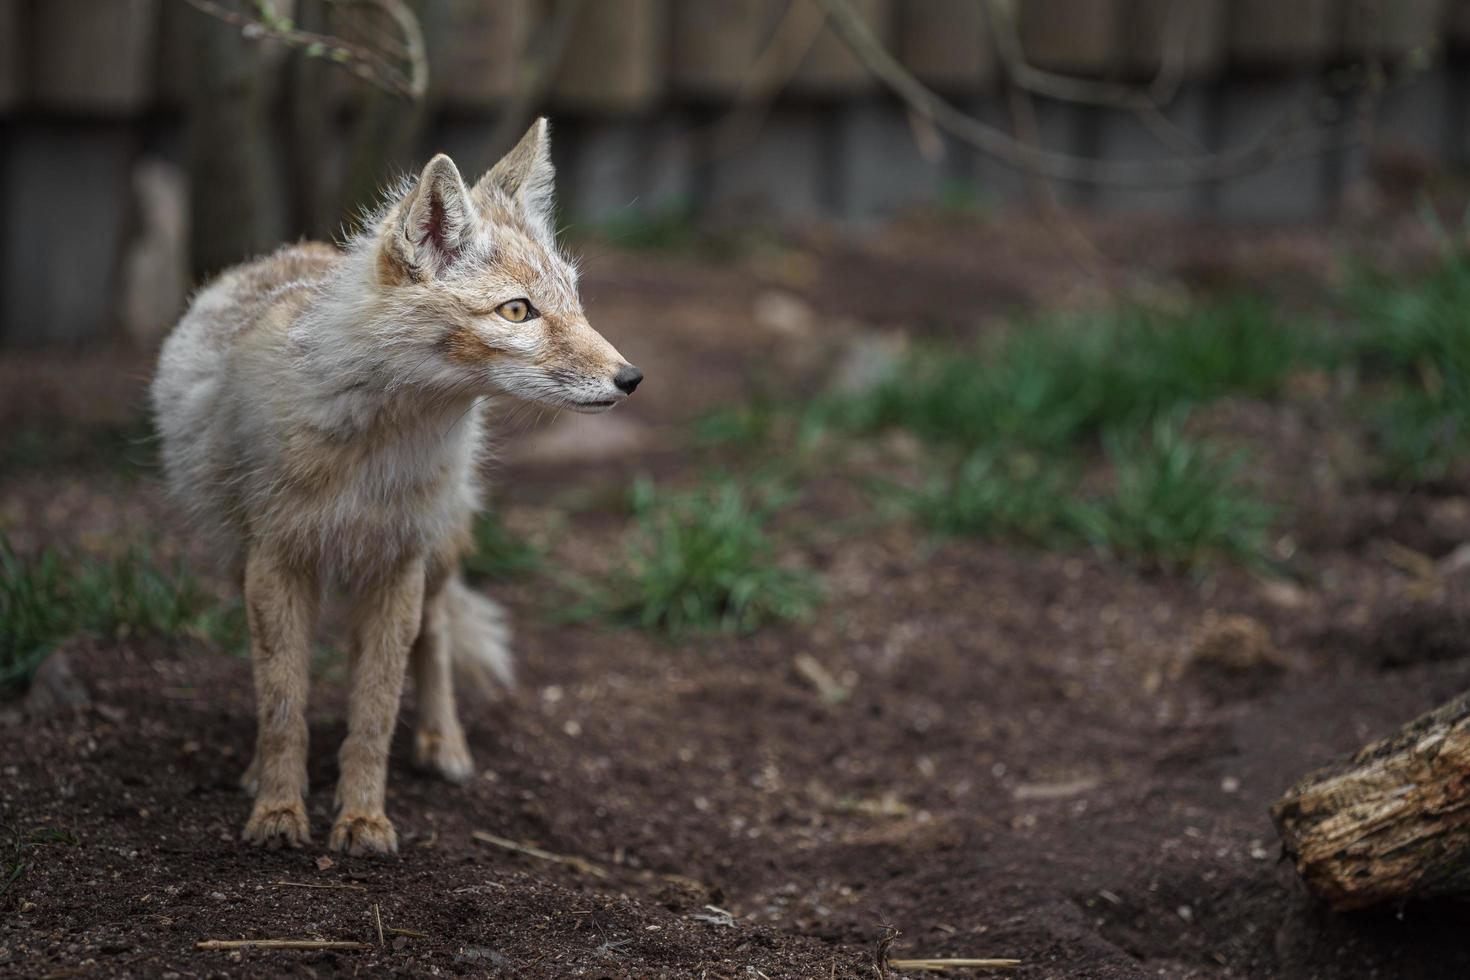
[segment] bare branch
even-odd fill
[[[489,146],[495,158],[511,147],[529,122],[535,106],[540,103],[554,80],[563,60],[568,42],[584,0],[559,0],[539,37],[520,53],[522,64],[515,81],[511,96],[501,113],[491,134]]]
[[[1101,185],[1141,188],[1173,186],[1226,179],[1252,173],[1278,162],[1318,153],[1340,143],[1329,128],[1311,124],[1301,109],[1288,114],[1250,143],[1215,154],[1194,154],[1171,160],[1150,162],[1097,160],[1025,146],[1014,137],[963,112],[925,86],[880,44],[863,17],[847,0],[816,0],[825,10],[839,36],[861,63],[918,113],[959,139],[1020,171],[1032,171],[1049,178]]]
[[[1197,139],[1165,116],[1162,110],[1176,95],[1184,73],[1184,62],[1190,35],[1198,20],[1199,0],[1175,0],[1169,9],[1158,72],[1148,85],[1140,87],[1074,77],[1038,69],[1026,60],[1015,21],[1006,6],[997,0],[977,0],[1008,77],[1015,85],[1032,93],[1063,101],[1131,110],[1160,142],[1180,156],[1200,155],[1207,152]]]
[[[245,38],[274,40],[307,54],[340,65],[358,77],[402,98],[416,101],[423,97],[427,89],[428,69],[422,32],[416,16],[403,0],[331,0],[335,3],[359,4],[377,9],[393,21],[402,35],[402,40],[390,46],[408,65],[407,73],[381,52],[369,46],[352,42],[336,36],[297,29],[289,18],[273,14],[267,4],[256,3],[254,15],[231,8],[216,0],[185,0],[189,5],[202,13],[238,28]]]

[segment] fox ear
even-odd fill
[[[431,277],[443,271],[456,261],[473,233],[474,214],[469,202],[469,194],[456,166],[447,155],[437,154],[425,167],[419,179],[400,204],[393,230],[395,240],[389,244],[415,278]]]
[[[554,239],[554,205],[553,196],[555,171],[550,156],[549,121],[540,116],[513,148],[478,181],[473,191],[480,203],[489,203],[498,193],[520,210],[535,232],[548,242]]]

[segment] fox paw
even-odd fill
[[[344,812],[337,819],[330,834],[329,847],[335,851],[345,851],[351,855],[381,855],[397,853],[398,845],[396,832],[391,822],[383,814],[353,814]]]
[[[269,804],[257,802],[242,834],[244,841],[275,850],[283,845],[296,848],[310,841],[309,823],[302,803],[298,802]]]
[[[462,783],[474,774],[474,764],[462,730],[449,734],[420,731],[416,734],[414,760],[418,768],[435,773],[452,783]]]

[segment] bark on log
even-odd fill
[[[1403,727],[1399,732],[1370,744],[1349,759],[1310,774],[1290,789],[1272,808],[1272,816],[1295,865],[1311,890],[1339,911],[1406,899],[1470,893],[1470,697],[1469,693]]]

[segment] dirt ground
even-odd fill
[[[509,697],[465,706],[480,775],[457,788],[413,771],[406,724],[395,743],[388,807],[405,846],[397,859],[324,858],[337,744],[345,732],[341,686],[330,670],[314,692],[310,808],[317,844],[300,852],[256,852],[237,841],[249,804],[236,784],[253,740],[249,664],[187,643],[77,642],[68,648],[93,707],[0,730],[0,823],[13,835],[57,828],[63,838],[26,849],[27,867],[0,899],[0,975],[18,976],[876,977],[878,943],[896,929],[890,956],[1017,957],[1017,977],[1461,977],[1470,973],[1470,910],[1447,902],[1344,917],[1314,904],[1281,854],[1266,808],[1297,777],[1470,687],[1470,642],[1461,585],[1404,555],[1441,559],[1470,537],[1470,500],[1451,494],[1403,494],[1330,478],[1340,421],[1305,388],[1274,405],[1226,404],[1220,422],[1260,439],[1274,490],[1294,503],[1300,522],[1277,544],[1290,575],[1268,579],[1229,568],[1203,581],[1141,574],[1095,558],[957,541],[939,547],[899,524],[851,531],[861,497],[837,475],[817,479],[799,510],[801,557],[824,574],[828,598],[811,622],[738,637],[671,642],[630,630],[559,624],[538,581],[495,590],[516,615],[521,684]],[[592,568],[615,559],[621,516],[598,504],[642,470],[675,482],[720,459],[685,449],[688,420],[755,390],[783,391],[830,372],[852,335],[895,328],[967,335],[1009,310],[1087,302],[1089,281],[1042,228],[900,226],[865,242],[825,238],[727,263],[590,250],[585,300],[594,320],[648,375],[642,390],[604,429],[512,427],[496,474],[497,499],[516,528],[557,527],[565,561]],[[1165,284],[1274,283],[1307,293],[1331,276],[1346,235],[1105,225],[1092,230],[1113,268]],[[184,551],[196,551],[149,473],[100,472],[78,457],[50,469],[0,473],[0,524],[21,544],[151,530]],[[148,370],[147,357],[110,352],[82,357],[7,354],[0,369],[0,423],[59,434],[79,422],[127,416]],[[197,950],[200,940],[306,936],[369,944],[345,951]],[[825,698],[796,663],[818,661],[847,692]],[[475,840],[475,830],[544,849],[554,861]],[[1415,234],[1396,228],[1373,236],[1380,246]]]

